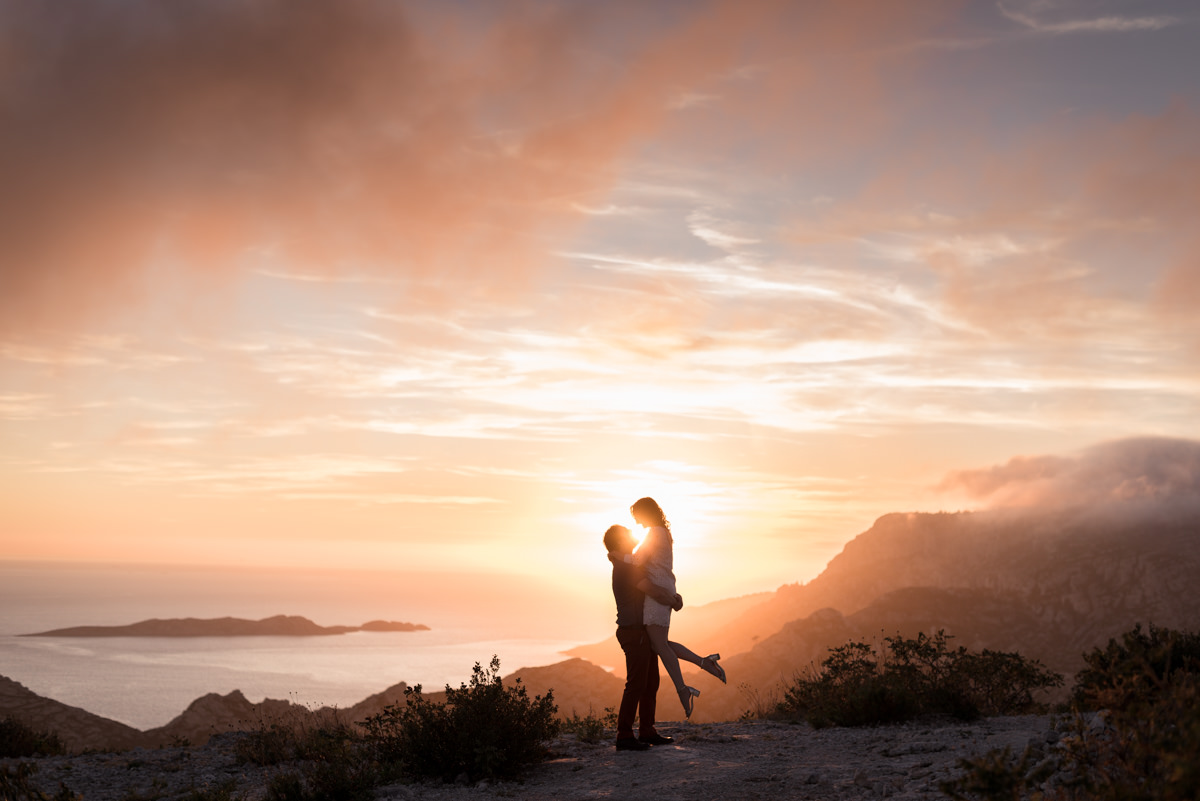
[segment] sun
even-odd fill
[[[716,504],[713,489],[702,481],[687,478],[685,466],[656,464],[623,469],[618,477],[591,485],[596,495],[593,505],[605,527],[613,523],[624,524],[639,543],[647,531],[634,521],[629,509],[637,499],[648,496],[656,500],[670,523],[677,550],[696,547],[707,541]]]

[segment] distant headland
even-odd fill
[[[229,617],[206,619],[190,618],[150,619],[123,626],[88,626],[70,627],[23,635],[33,637],[225,637],[248,636],[329,636],[361,631],[372,632],[401,632],[426,631],[430,628],[423,624],[396,621],[374,620],[358,626],[321,626],[302,616],[277,615],[259,620],[252,620]]]

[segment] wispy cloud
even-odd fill
[[[195,540],[221,539],[232,554],[249,530],[265,543],[344,531],[404,553],[414,542],[441,556],[469,541],[479,562],[502,564],[517,542],[537,548],[553,530],[555,554],[596,571],[594,521],[625,514],[632,497],[663,490],[680,520],[716,553],[722,528],[747,537],[736,557],[794,582],[877,513],[920,506],[936,477],[968,461],[1004,466],[1004,481],[986,495],[986,475],[960,481],[981,504],[1018,490],[1017,472],[1059,463],[1004,464],[1011,455],[1148,432],[1186,437],[1200,412],[1200,239],[1192,232],[1200,198],[1200,116],[1181,67],[1200,61],[1181,47],[1182,16],[1164,5],[1049,3],[718,0],[702,3],[413,3],[104,4],[66,0],[0,10],[4,54],[15,66],[0,81],[0,410],[0,531],[54,532],[79,543],[101,518],[130,533],[127,548],[167,549],[158,520],[193,520]],[[1078,47],[1065,67],[1064,38],[1107,33],[1104,47]]]
[[[1004,17],[1037,34],[1056,35],[1083,33],[1118,33],[1156,31],[1182,23],[1179,18],[1167,15],[1134,17],[1109,15],[1086,18],[1052,21],[1038,16],[1039,12],[1055,11],[1055,4],[1042,1],[1028,4],[1026,10],[1014,7],[1022,4],[1000,0],[996,5]]]
[[[0,395],[0,419],[16,421],[37,419],[45,417],[49,414],[46,407],[47,396],[27,393],[7,393]]]

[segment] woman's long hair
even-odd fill
[[[656,524],[666,529],[669,537],[671,536],[670,524],[661,508],[653,498],[647,497],[643,497],[634,503],[631,508],[631,512],[635,513],[642,513],[656,522]]]

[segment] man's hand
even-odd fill
[[[674,609],[682,607],[682,598],[677,594],[672,594],[666,589],[655,584],[644,578],[636,584],[638,589],[657,602]],[[680,607],[675,607],[676,599],[679,601]]]
[[[682,596],[677,593],[673,596],[673,600],[670,606],[675,611],[679,611],[682,609],[684,604]]]

